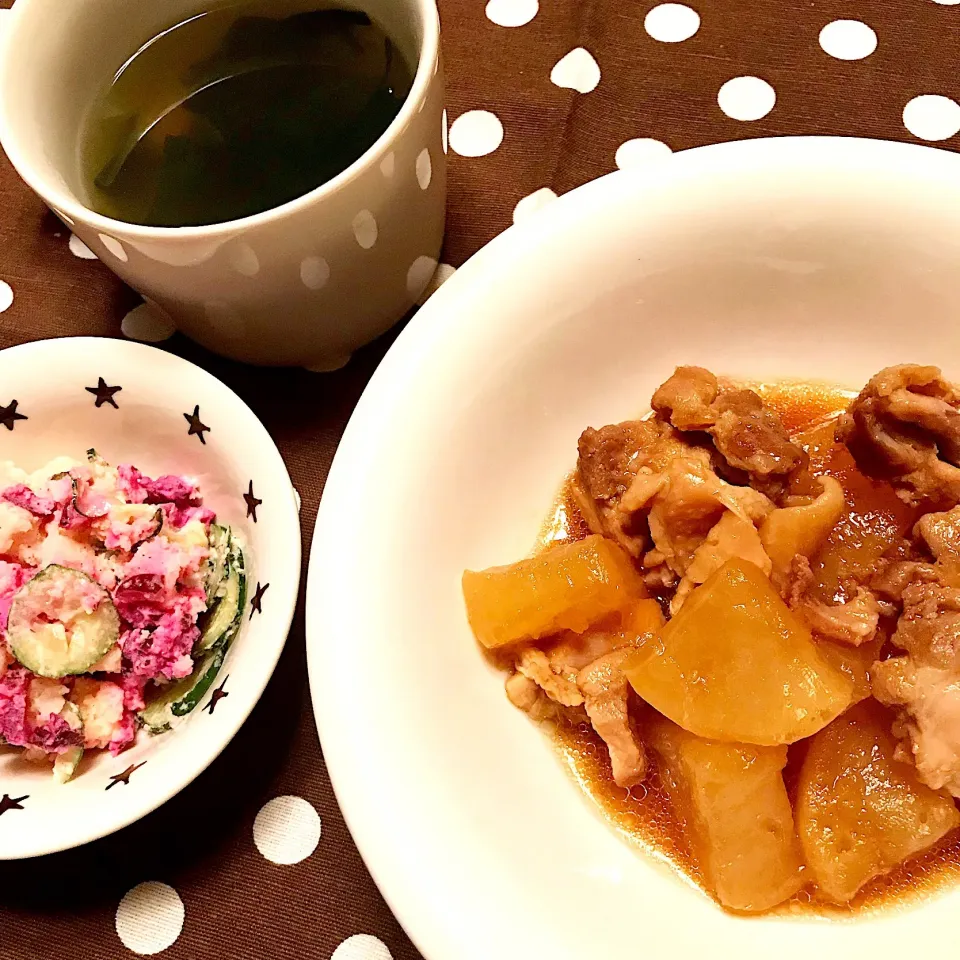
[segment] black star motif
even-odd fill
[[[127,768],[121,773],[110,777],[111,782],[104,789],[108,790],[120,783],[127,785],[132,774],[138,769],[144,765],[146,761],[132,765]]]
[[[252,619],[254,613],[262,613],[261,605],[263,597],[270,584],[268,583],[262,586],[257,582],[256,590],[252,599],[251,600],[251,611],[249,619]]]
[[[0,421],[8,430],[13,431],[15,421],[29,419],[25,416],[17,412],[18,401],[15,398],[10,404],[5,407],[0,407]]]
[[[219,701],[229,696],[229,693],[224,690],[225,684],[229,678],[229,674],[223,681],[219,687],[212,692],[210,701],[204,709],[209,711],[212,716]]]
[[[4,794],[0,800],[0,815],[12,810],[23,810],[22,802],[29,798],[27,794],[18,798],[11,798],[8,794]]]
[[[197,435],[202,443],[205,444],[204,432],[208,432],[211,428],[202,423],[199,416],[199,407],[197,404],[192,415],[185,413],[183,415],[185,419],[190,425],[188,435]]]
[[[249,486],[248,492],[243,495],[247,508],[247,518],[251,517],[256,524],[257,521],[256,509],[264,502],[254,496],[253,485],[251,479]]]
[[[85,390],[95,396],[95,407],[100,408],[104,403],[108,403],[116,409],[118,409],[118,405],[114,398],[115,394],[122,390],[122,386],[108,386],[101,376],[96,387],[85,387]]]

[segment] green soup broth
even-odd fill
[[[342,9],[293,10],[277,0],[248,0],[181,21],[150,40],[131,56],[87,114],[81,131],[80,161],[87,202],[99,213],[128,222],[161,227],[192,226],[219,223],[255,214],[297,198],[336,176],[372,146],[398,113],[412,85],[413,70],[383,29],[362,12]]]

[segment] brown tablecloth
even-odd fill
[[[520,27],[504,27],[488,18],[484,0],[440,0],[451,123],[467,111],[486,110],[498,116],[504,129],[502,144],[486,156],[458,157],[451,148],[445,263],[456,266],[509,225],[517,202],[544,187],[560,194],[615,169],[619,146],[634,137],[665,142],[673,151],[718,141],[779,134],[840,134],[918,140],[905,124],[904,107],[916,96],[936,95],[960,100],[960,6],[957,0],[689,0],[701,17],[699,30],[681,43],[653,39],[644,28],[655,0],[542,0],[535,18]],[[166,956],[172,960],[326,958],[355,933],[378,938],[353,941],[335,960],[412,960],[419,956],[379,896],[344,825],[330,786],[307,694],[302,601],[283,658],[256,712],[214,766],[164,808],[115,836],[73,852],[0,865],[0,959],[133,957],[114,929],[119,901],[140,881],[168,883],[181,896],[186,920]],[[20,182],[0,155],[0,278],[13,290],[13,304],[0,314],[0,347],[44,337],[81,334],[121,337],[121,320],[140,300],[97,261],[77,258],[68,246],[69,233]],[[275,436],[302,499],[304,562],[325,477],[344,426],[364,386],[391,341],[392,334],[357,354],[345,370],[331,375],[259,370],[225,362],[177,336],[160,346],[198,362],[238,391]],[[266,860],[253,841],[253,819],[267,801],[283,794],[297,796],[313,805],[322,820],[322,838],[312,855],[292,866]],[[732,118],[720,106],[717,92],[733,77],[763,78],[775,90],[775,106],[753,122]],[[877,49],[866,58],[847,61],[830,55],[820,45],[821,28],[837,19],[858,18],[876,32]],[[925,100],[907,116],[908,127],[955,150],[960,144],[949,102]],[[552,68],[573,49],[584,47],[599,69],[599,83],[587,93],[551,82]],[[580,53],[557,72],[557,80],[587,87],[596,71]],[[869,30],[833,28],[840,52],[861,53],[870,46]],[[653,30],[684,33],[682,11],[661,12]],[[743,87],[723,103],[733,114],[752,109]],[[492,15],[501,20],[524,5],[524,0],[500,0]],[[641,161],[648,144],[621,153],[621,162]],[[202,809],[202,829],[183,831]]]

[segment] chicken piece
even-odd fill
[[[960,589],[940,582],[915,582],[904,588],[902,595],[903,611],[891,641],[894,646],[905,651],[919,662],[942,667],[960,666]]]
[[[907,364],[885,368],[873,377],[837,422],[836,439],[847,445],[861,471],[872,478],[890,480],[901,499],[910,504],[917,504],[925,499],[954,506],[960,498],[960,392],[943,378],[938,367]]]
[[[727,510],[751,524],[771,511],[774,506],[765,496],[750,488],[737,487],[722,480],[699,460],[687,458],[673,459],[666,473],[668,482],[653,500],[648,519],[651,538],[667,566],[682,577],[692,562],[696,551]]]
[[[786,488],[787,478],[807,465],[807,457],[802,448],[791,440],[778,415],[767,407],[759,395],[750,390],[730,390],[720,394],[716,376],[701,367],[678,367],[672,376],[654,393],[652,404],[657,415],[680,430],[706,431],[712,437],[718,460],[715,468],[725,476],[738,482],[750,481],[755,488],[778,498]]]
[[[940,572],[934,565],[915,561],[895,561],[884,565],[870,580],[869,585],[876,595],[889,603],[902,606],[903,591],[914,582],[936,582],[940,580]]]
[[[735,557],[751,562],[761,569],[765,575],[770,576],[772,564],[762,545],[759,534],[753,523],[730,511],[726,511],[694,553],[693,558],[684,575],[670,604],[670,614],[675,614],[695,587],[703,583],[727,561]]]
[[[781,590],[781,594],[789,607],[794,610],[800,606],[815,583],[816,579],[811,567],[809,559],[801,554],[796,554],[790,564],[789,573]]]
[[[578,442],[578,474],[587,493],[595,500],[611,502],[617,500],[627,488],[635,475],[641,450],[656,441],[662,434],[663,426],[653,421],[641,421],[637,420],[604,426],[598,430],[591,428],[584,430]]]
[[[629,685],[621,668],[633,654],[633,649],[625,647],[604,655],[580,671],[577,682],[583,695],[586,712],[594,728],[607,745],[614,779],[618,786],[629,787],[643,780],[646,770],[646,756],[634,733],[629,714]]]
[[[668,482],[667,474],[660,472],[654,472],[648,467],[641,467],[627,491],[623,494],[619,506],[621,512],[634,512],[644,509],[658,495]]]
[[[717,379],[709,370],[694,366],[680,366],[654,393],[651,403],[653,410],[680,430],[704,430],[713,425],[716,418],[711,406],[716,399],[719,391]]]
[[[639,467],[641,451],[656,443],[664,433],[664,425],[655,421],[628,421],[623,423],[605,426],[597,430],[589,428],[582,433],[578,445],[579,454],[577,472],[572,490],[585,519],[593,532],[613,536],[632,556],[640,557],[649,544],[644,524],[634,525],[632,514],[620,512],[617,508],[621,498],[633,481]]]
[[[730,466],[746,471],[754,480],[786,477],[808,461],[803,449],[791,441],[778,415],[766,407],[759,395],[749,390],[738,390],[720,395],[713,406],[717,418],[710,431],[717,449]]]
[[[872,689],[877,700],[890,706],[907,706],[898,716],[892,732],[899,738],[897,759],[914,763],[921,781],[935,790],[945,789],[955,797],[960,797],[960,683],[960,673],[957,669],[917,665],[912,657],[895,657],[875,664],[872,673]]]
[[[519,709],[525,712],[531,711],[541,696],[541,689],[536,682],[518,671],[514,671],[508,678],[505,685],[505,689],[510,702]]]
[[[890,642],[907,654],[873,664],[871,676],[874,696],[882,703],[899,708],[894,732],[900,740],[899,755],[914,762],[921,780],[934,789],[947,789],[955,796],[960,796],[960,589],[942,582],[918,580],[902,588],[903,612]]]
[[[765,406],[760,396],[751,390],[735,390],[719,393],[717,379],[710,371],[697,367],[680,367],[654,394],[652,405],[658,415],[681,431],[705,431],[712,436],[715,448],[723,462],[721,473],[736,472],[770,495],[779,496],[785,489],[787,477],[806,465],[807,457],[802,448],[791,440],[778,415]]]
[[[582,669],[620,646],[630,645],[635,638],[620,630],[618,621],[612,620],[600,627],[587,630],[583,633],[563,632],[549,645],[525,648],[517,657],[516,672],[534,684],[551,700],[564,707],[577,707],[583,705],[583,697],[577,686],[578,675]],[[507,692],[512,702],[521,709],[528,710],[527,702],[532,702],[533,696],[526,685],[515,680]],[[657,602],[640,600],[638,605]]]
[[[872,641],[878,628],[880,612],[880,605],[871,591],[863,587],[858,587],[854,598],[843,603],[829,604],[809,599],[802,602],[796,610],[802,617],[813,632],[821,637],[857,647]]]
[[[627,642],[623,633],[617,630],[618,622],[592,629],[580,634],[570,632],[562,634],[555,642],[544,648],[551,670],[575,683],[581,669]],[[638,600],[637,605],[649,603],[656,605],[656,600]]]
[[[914,536],[922,538],[937,562],[960,562],[960,506],[945,512],[934,512],[926,514],[916,523],[913,530]]]
[[[550,699],[536,683],[519,672],[514,672],[508,678],[505,685],[507,696],[512,704],[527,714],[529,718],[535,722],[550,721],[557,721],[563,713],[570,715],[572,708],[563,708],[554,701]]]
[[[583,697],[574,680],[554,672],[546,654],[538,648],[528,648],[521,653],[516,669],[521,674],[537,684],[549,698],[562,706],[573,707],[581,706],[584,702]]]

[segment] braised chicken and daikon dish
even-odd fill
[[[698,367],[681,367],[652,395],[652,415],[582,433],[577,463],[532,558],[462,577],[469,621],[478,641],[505,670],[508,700],[552,731],[578,779],[624,832],[664,855],[728,910],[761,911],[782,905],[825,911],[871,905],[960,873],[960,557],[960,388],[944,380],[936,366],[901,365],[879,371],[857,395],[821,386],[735,384]]]

